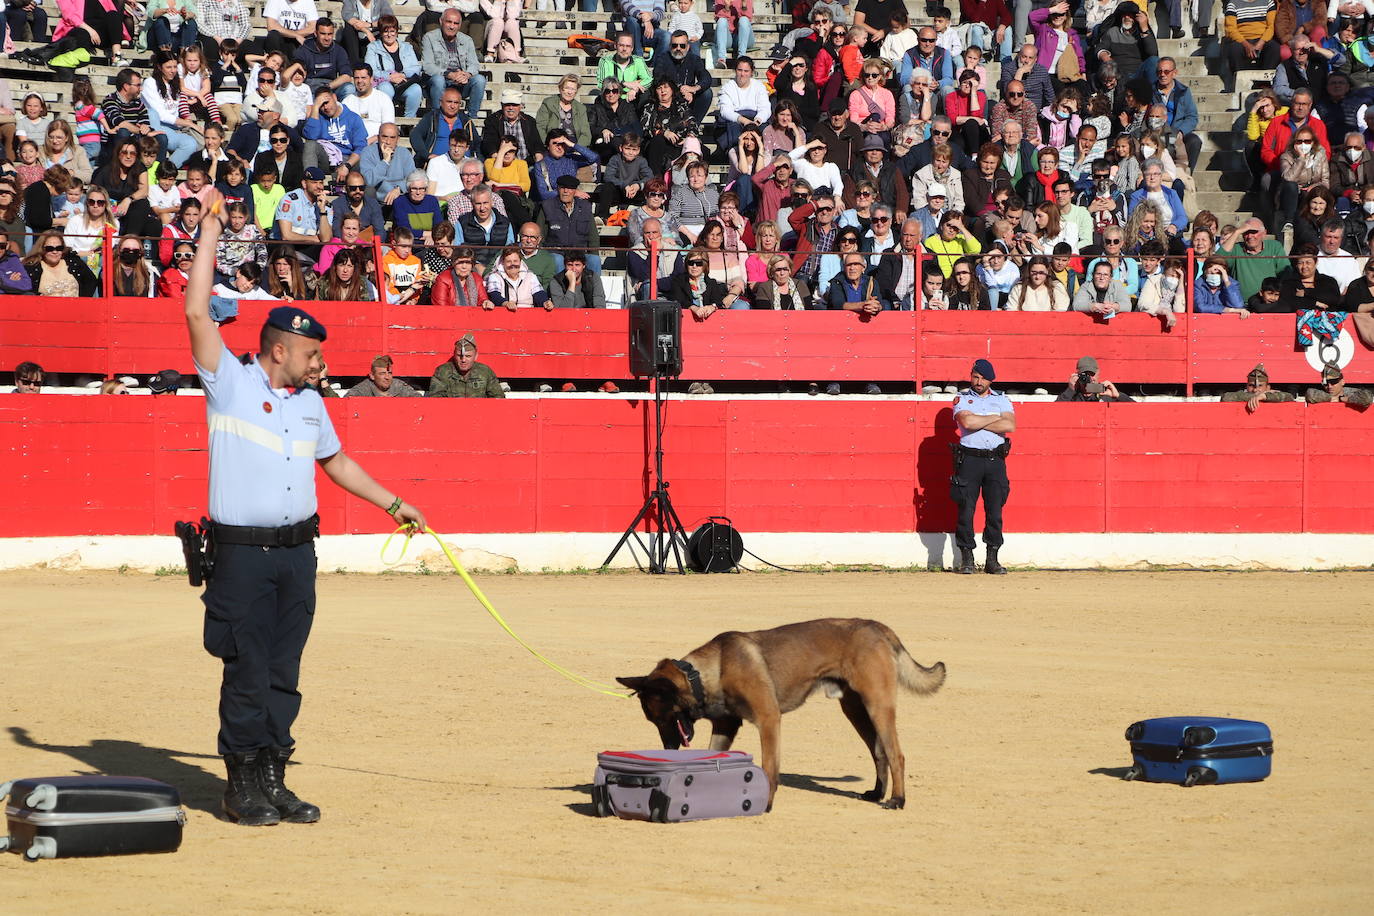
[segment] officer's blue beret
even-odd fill
[[[269,311],[266,325],[291,333],[323,341],[327,340],[327,333],[325,327],[304,310],[293,306],[279,306]]]
[[[975,361],[972,368],[972,372],[978,374],[989,381],[995,380],[995,370],[989,360],[981,358]]]

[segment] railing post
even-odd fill
[[[922,311],[924,290],[923,285],[923,268],[924,252],[922,244],[918,242],[915,252],[914,279],[915,286],[912,293],[914,320],[914,359],[915,393],[920,394],[924,381],[923,372],[921,332],[923,328]]]
[[[107,225],[103,228],[101,244],[102,248],[102,294],[107,298],[113,296],[114,282],[114,266],[113,247],[114,227]]]
[[[381,239],[378,235],[374,234],[371,241],[374,267],[374,281],[378,294],[379,301],[386,303],[386,297],[385,272],[382,261],[383,256]]]
[[[649,300],[655,300],[658,298],[657,293],[657,268],[658,250],[659,242],[655,241],[651,241],[649,245]]]
[[[1194,381],[1194,348],[1193,325],[1194,299],[1196,268],[1196,251],[1190,246],[1187,251],[1185,298],[1184,334],[1185,338],[1185,393],[1190,399],[1193,395]]]

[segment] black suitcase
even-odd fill
[[[23,779],[0,785],[0,798],[9,797],[5,810],[9,834],[0,840],[0,848],[23,854],[30,861],[47,858],[115,855],[175,851],[180,847],[185,819],[177,789],[160,781],[135,777],[103,776],[71,776],[42,779]]]

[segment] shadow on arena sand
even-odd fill
[[[183,806],[219,816],[224,783],[222,777],[176,758],[187,758],[220,761],[218,756],[142,745],[135,742],[112,739],[96,739],[85,745],[49,745],[34,740],[26,728],[11,725],[8,730],[14,742],[22,747],[69,756],[90,769],[72,775],[137,775],[162,781],[177,787],[181,791]],[[56,765],[53,770],[65,769],[64,765]]]

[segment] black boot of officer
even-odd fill
[[[973,574],[975,570],[974,550],[970,548],[959,548],[960,554],[960,559],[955,571],[961,574]]]
[[[285,784],[284,779],[286,765],[295,749],[270,747],[258,751],[258,774],[259,786],[266,799],[279,814],[282,821],[289,823],[315,823],[320,819],[321,813],[319,808],[298,798]]]
[[[245,826],[265,826],[279,824],[281,817],[277,810],[264,794],[259,782],[260,758],[264,752],[252,752],[224,755],[228,777],[228,785],[222,803],[222,808],[228,819]]]
[[[993,547],[988,547],[986,551],[985,573],[993,575],[1003,575],[1007,574],[1007,569],[999,562],[998,555],[999,548]]]

